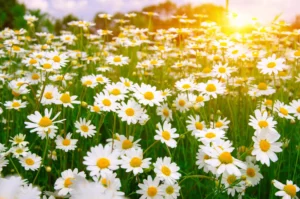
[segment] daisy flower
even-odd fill
[[[256,109],[254,112],[255,116],[250,115],[250,120],[249,125],[253,127],[258,133],[262,130],[265,129],[277,132],[275,128],[275,124],[276,126],[277,122],[273,120],[273,117],[269,116],[267,111],[263,111]]]
[[[190,78],[182,79],[180,80],[175,83],[175,87],[180,91],[184,92],[187,91],[191,91],[195,90],[196,86],[196,85],[193,78],[192,77],[188,77]]]
[[[216,168],[205,162],[205,160],[207,160],[211,158],[202,148],[199,148],[196,156],[197,162],[196,160],[196,165],[197,165],[199,169],[203,169],[203,171],[207,173],[209,172],[216,173]]]
[[[284,64],[285,60],[284,58],[276,58],[276,56],[274,53],[272,56],[267,58],[263,58],[260,62],[258,62],[257,68],[260,69],[262,74],[269,74],[267,75],[276,74],[274,75],[278,74],[279,71],[281,71],[286,68],[286,65]]]
[[[41,99],[41,102],[43,105],[47,105],[56,103],[60,95],[59,91],[57,87],[50,84],[48,84],[47,86],[46,84],[44,91],[42,95],[43,95]],[[38,90],[38,96],[40,96],[42,92],[42,90]]]
[[[153,180],[152,178],[149,174],[146,180],[145,178],[143,181],[143,183],[139,183],[138,186],[141,189],[137,190],[137,193],[143,195],[139,198],[144,199],[162,199],[163,197],[163,192],[162,188],[160,184],[160,181],[158,177],[155,177]]]
[[[58,69],[62,67],[65,67],[68,61],[68,56],[64,53],[60,53],[56,51],[52,52],[50,52],[45,55],[48,59],[53,61],[52,64],[54,68],[58,68]]]
[[[282,143],[280,142],[276,142],[280,137],[280,135],[275,131],[273,131],[265,129],[266,130],[261,130],[261,132],[255,136],[251,137],[254,142],[254,148],[252,152],[252,155],[256,156],[256,160],[261,162],[263,164],[267,164],[265,165],[270,166],[270,160],[274,162],[275,162],[279,159],[275,153],[281,152],[283,150],[281,149]]]
[[[245,182],[240,180],[240,176],[238,176],[234,174],[229,174],[225,171],[223,174],[221,182],[225,187],[226,191],[227,189],[227,194],[232,196],[233,198],[235,195],[235,193],[239,193],[243,195],[246,188],[245,183]]]
[[[97,82],[95,76],[93,75],[86,75],[88,76],[83,76],[81,79],[81,81],[82,85],[90,88],[93,88],[97,86]]]
[[[246,176],[246,181],[250,186],[254,186],[258,184],[263,177],[261,173],[260,174],[260,170],[259,166],[254,164],[250,161],[246,161],[246,166],[248,167],[244,170],[242,170],[242,175],[245,176]]]
[[[227,130],[229,128],[228,125],[230,122],[226,117],[222,119],[220,118],[222,117],[217,117],[219,118],[215,121],[217,122],[214,122],[212,126],[213,126],[218,129],[225,130]]]
[[[61,177],[60,177],[55,181],[54,188],[57,191],[59,196],[66,196],[73,190],[71,186],[73,183],[73,179],[74,181],[75,176],[80,176],[84,178],[86,177],[85,173],[83,172],[78,172],[78,169],[76,168],[73,170],[69,169],[62,172],[61,173]]]
[[[204,121],[202,121],[200,120],[200,116],[198,115],[197,114],[194,118],[191,114],[189,117],[188,115],[188,120],[186,121],[188,125],[187,126],[188,131],[191,131],[193,136],[195,136],[199,137],[200,135],[200,134],[204,133],[206,128],[205,125]]]
[[[118,100],[124,100],[127,96],[128,90],[126,86],[122,83],[120,82],[116,82],[118,83],[112,83],[106,84],[105,89],[114,97]]]
[[[70,133],[68,133],[64,139],[62,136],[58,135],[55,141],[56,145],[56,148],[59,149],[63,150],[63,151],[67,152],[71,150],[75,150],[77,141],[79,140],[75,139],[71,139],[72,134]]]
[[[137,149],[132,148],[132,149],[126,151],[125,154],[126,155],[121,156],[122,161],[121,166],[121,168],[126,169],[126,172],[130,172],[132,171],[135,176],[139,173],[143,173],[143,169],[149,168],[151,161],[150,163],[151,158],[147,158],[143,159],[143,153],[142,149],[139,148]]]
[[[208,143],[216,141],[214,140],[223,139],[225,136],[225,132],[223,130],[216,128],[215,129],[209,128],[211,129],[207,129],[202,132],[198,134],[197,133],[197,137],[199,137],[199,140],[203,143]]]
[[[286,105],[278,100],[276,100],[274,104],[274,109],[276,113],[277,111],[278,116],[282,118],[288,119],[292,119],[293,121],[294,117],[290,115],[292,111],[292,108],[288,105]]]
[[[85,138],[94,136],[96,132],[96,126],[92,125],[90,120],[86,120],[85,118],[80,118],[78,122],[77,120],[75,123],[76,131],[78,134],[79,132],[81,136],[85,137]]]
[[[294,114],[294,118],[295,116],[299,121],[300,119],[300,99],[296,100],[293,100],[290,104],[290,108],[291,106],[290,112]]]
[[[251,96],[259,97],[260,96],[266,96],[274,94],[276,91],[275,89],[270,86],[267,83],[263,82],[258,83],[260,84],[255,85],[254,84],[250,90],[249,90],[248,94]]]
[[[27,146],[23,146],[20,145],[16,146],[11,147],[9,151],[13,154],[14,157],[18,158],[22,156],[25,157],[23,156],[27,156],[29,149]]]
[[[188,98],[187,94],[178,94],[178,95],[175,100],[174,103],[176,107],[176,109],[180,112],[184,112],[188,110],[192,105],[192,104],[188,99]]]
[[[173,120],[172,111],[168,106],[169,105],[165,103],[163,104],[162,105],[157,107],[156,112],[158,116],[161,116],[162,121],[166,120],[167,121],[171,121]]]
[[[80,104],[80,101],[74,100],[78,97],[74,95],[75,96],[71,96],[69,92],[66,92],[61,94],[60,95],[58,98],[58,100],[56,100],[56,104],[61,104],[65,107],[67,107],[74,108],[73,104]]]
[[[207,160],[204,161],[217,169],[216,171],[217,175],[220,175],[227,170],[228,174],[233,174],[237,176],[241,176],[241,173],[238,167],[244,169],[246,169],[246,165],[241,161],[237,159],[234,158],[231,154],[231,153],[233,149],[230,150],[226,149],[223,150],[219,147],[213,147],[215,148],[209,147],[211,148],[204,148],[204,152],[208,154],[211,158]]]
[[[119,110],[117,110],[117,113],[119,117],[120,117],[122,121],[126,121],[128,125],[133,124],[135,124],[142,119],[142,117],[146,114],[141,105],[136,102],[135,100],[131,99],[129,99],[127,103],[123,102],[120,103]]]
[[[112,170],[113,171],[118,169],[119,167],[120,162],[118,158],[120,154],[118,150],[112,150],[112,147],[109,145],[102,146],[104,145],[100,144],[99,145],[91,148],[90,152],[87,152],[87,156],[84,157],[84,160],[83,164],[87,166],[87,170],[90,171],[90,175],[93,176],[99,176],[101,172],[108,170]]]
[[[158,177],[163,181],[167,182],[168,183],[175,183],[181,176],[182,175],[178,172],[180,168],[175,164],[177,163],[172,163],[170,157],[166,157],[162,158],[157,158],[157,160],[154,164],[154,172],[155,172],[157,177]]]
[[[23,102],[20,100],[15,100],[15,99],[11,101],[6,101],[4,105],[6,108],[7,109],[11,109],[20,110],[20,108],[25,108],[27,104],[27,102]]]
[[[223,78],[223,79],[231,76],[232,71],[233,72],[232,68],[228,67],[228,63],[227,63],[223,65],[222,63],[218,63],[218,64],[213,66],[213,68],[212,72],[215,77],[219,78]]]
[[[126,136],[117,134],[117,139],[114,140],[114,145],[115,149],[120,151],[121,155],[122,155],[127,151],[132,149],[136,149],[140,148],[140,145],[137,143],[141,140],[139,139],[135,141],[133,136],[129,136],[128,139]],[[110,142],[113,140],[109,139],[108,138],[108,142]]]
[[[148,105],[152,107],[152,106],[156,105],[160,105],[160,104],[163,100],[163,98],[160,91],[157,91],[155,86],[153,86],[142,83],[141,86],[135,85],[135,91],[133,95],[134,95],[139,102],[140,103],[144,105]]]
[[[4,156],[3,158],[0,154],[0,174],[2,172],[3,168],[7,166],[9,162],[8,162],[7,158],[6,160]]]
[[[115,98],[110,94],[106,91],[99,93],[95,96],[94,95],[95,103],[96,103],[100,106],[101,110],[108,112],[112,111],[116,111],[119,106]]]
[[[202,107],[206,104],[203,102],[209,101],[209,97],[207,95],[199,94],[195,95],[190,93],[188,94],[188,98],[193,104],[195,109],[200,108],[198,107]]]
[[[218,80],[208,80],[208,82],[206,83],[200,83],[198,87],[198,91],[202,92],[202,94],[204,94],[210,97],[217,98],[217,95],[220,94],[220,95],[224,94],[225,90],[225,87],[223,83],[218,82]]]
[[[106,58],[106,62],[111,65],[120,66],[127,65],[129,62],[129,57],[126,57],[121,55],[117,55],[115,56],[109,56]]]
[[[121,182],[119,178],[117,178],[117,174],[109,170],[106,171],[101,173],[101,175],[100,179],[96,177],[93,177],[94,181],[99,181],[100,185],[104,188],[105,191],[103,192],[110,194],[112,199],[119,199],[124,198],[124,193],[120,191],[119,191],[121,187]]]
[[[155,141],[156,140],[160,140],[163,144],[164,143],[168,146],[172,148],[175,148],[177,145],[176,141],[173,139],[179,137],[179,134],[176,134],[176,128],[172,128],[170,123],[166,121],[165,121],[162,126],[159,122],[157,125],[157,129],[155,130],[157,135],[154,136]]]
[[[38,169],[40,167],[41,163],[41,157],[37,156],[36,154],[32,153],[29,152],[25,157],[20,158],[20,162],[22,166],[23,166],[26,171],[29,170],[33,170],[33,171]]]
[[[272,182],[275,187],[280,190],[275,193],[276,196],[282,196],[282,199],[294,199],[299,198],[296,195],[296,193],[300,191],[299,187],[290,180],[288,180],[287,179],[286,184],[282,184],[282,183],[276,180],[273,180]]]
[[[47,107],[44,112],[44,116],[42,115],[37,111],[33,112],[35,113],[28,116],[27,115],[27,119],[31,121],[29,122],[25,122],[26,126],[24,127],[27,128],[31,129],[30,132],[39,132],[43,133],[48,132],[52,130],[56,130],[59,128],[54,124],[61,123],[65,120],[65,119],[57,121],[54,120],[57,119],[60,114],[60,112],[58,112],[51,120],[52,110],[53,109],[48,110]]]
[[[180,185],[179,187],[178,183],[168,183],[166,182],[165,184],[161,185],[161,187],[164,192],[164,198],[167,199],[175,199],[179,197],[180,195],[179,190],[180,192]]]

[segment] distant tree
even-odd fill
[[[6,27],[18,29],[27,27],[26,26],[26,21],[24,20],[24,16],[26,12],[26,9],[25,5],[21,4],[19,4],[17,0],[0,0],[0,29],[2,29]]]

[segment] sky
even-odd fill
[[[20,0],[18,1],[24,3],[28,8],[35,9],[40,9],[45,12],[47,12],[56,18],[59,18],[71,13],[84,20],[92,21],[96,13],[100,11],[112,14],[116,12],[127,12],[135,10],[140,10],[146,6],[160,3],[166,0]],[[282,13],[281,18],[289,22],[292,22],[297,14],[300,14],[300,0],[229,0],[229,10],[238,14],[244,18],[256,17],[266,23],[270,22],[278,14]],[[225,0],[174,0],[172,1],[179,5],[189,3],[196,5],[204,3],[212,3],[225,6]]]

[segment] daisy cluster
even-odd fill
[[[223,194],[233,197],[242,197],[248,194],[264,180],[279,190],[275,195],[285,198],[297,198],[299,177],[295,175],[300,169],[289,165],[297,164],[299,155],[300,85],[299,61],[300,57],[299,42],[300,30],[286,31],[287,24],[276,22],[267,26],[254,25],[251,32],[226,34],[213,22],[202,21],[197,29],[186,27],[197,20],[183,16],[174,16],[184,27],[154,30],[127,25],[138,14],[129,12],[124,19],[114,20],[119,26],[118,33],[105,29],[94,30],[94,23],[85,21],[73,21],[68,24],[71,31],[63,31],[60,36],[44,32],[34,32],[35,16],[25,15],[29,28],[17,30],[6,28],[0,32],[0,84],[2,92],[0,110],[2,132],[0,138],[0,198],[13,199],[46,199],[65,198],[112,199],[127,198],[160,199],[190,198],[191,185],[198,187],[197,195],[206,181],[213,186],[201,196],[216,198]],[[99,13],[99,17],[109,21],[112,15]],[[158,17],[158,13],[144,12],[149,18]],[[287,182],[283,185],[276,178]],[[288,159],[289,167],[284,164]]]

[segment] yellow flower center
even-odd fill
[[[216,86],[213,84],[208,84],[206,87],[206,91],[211,92],[217,91],[216,90]]]
[[[171,170],[166,166],[162,166],[161,171],[164,175],[169,176],[171,175]]]
[[[96,80],[98,82],[103,82],[105,80],[101,77],[97,77]]]
[[[212,132],[208,132],[205,136],[205,137],[210,139],[216,137],[216,134]]]
[[[130,140],[127,139],[123,141],[122,145],[122,149],[126,150],[132,148],[133,144]]]
[[[150,63],[151,65],[155,65],[158,64],[158,61],[156,60],[151,60]]]
[[[69,139],[64,139],[62,143],[64,146],[69,146],[71,142]]]
[[[258,89],[261,90],[267,90],[267,86],[268,87],[266,83],[262,82],[258,84]]]
[[[148,91],[144,93],[144,98],[148,100],[153,100],[154,98],[154,94],[150,91]]]
[[[33,73],[31,77],[33,80],[37,80],[41,77],[37,74],[35,73],[34,74]]]
[[[224,124],[220,121],[216,122],[215,126],[218,128],[222,127],[223,125]]]
[[[233,159],[230,153],[228,152],[224,152],[220,154],[219,159],[222,164],[229,164],[233,162]]]
[[[183,107],[185,104],[186,103],[185,100],[180,99],[178,102],[179,105]]]
[[[300,106],[296,109],[299,114],[300,112]]]
[[[52,120],[49,118],[45,116],[46,117],[42,117],[39,122],[39,124],[38,122],[39,126],[43,127],[47,127],[51,125],[52,125]]]
[[[209,156],[205,154],[203,158],[205,160],[211,159],[210,158],[210,156]]]
[[[80,127],[83,132],[87,133],[89,131],[89,127],[87,125],[83,125]]]
[[[111,93],[112,94],[116,96],[120,94],[121,93],[119,89],[116,88],[112,90]]]
[[[46,64],[43,64],[43,68],[46,69],[51,69],[52,67],[52,65],[48,63],[44,63]]]
[[[134,109],[130,108],[127,108],[125,111],[126,115],[129,116],[133,116],[135,113]]]
[[[62,59],[58,56],[54,56],[53,59],[54,62],[60,62],[61,60]]]
[[[174,193],[174,189],[173,186],[168,186],[165,191],[166,191],[166,193],[170,195]]]
[[[158,192],[156,187],[152,186],[148,187],[148,188],[147,192],[148,196],[153,197],[157,195],[157,191]]]
[[[272,106],[273,102],[274,101],[268,99],[265,101],[265,105],[270,106]]]
[[[226,47],[227,45],[227,43],[225,42],[220,42],[220,46],[222,47]]]
[[[267,140],[261,140],[259,144],[260,148],[263,152],[266,152],[270,149],[271,145]]]
[[[203,124],[200,122],[195,122],[195,128],[198,130],[203,130]]]
[[[71,184],[72,186],[72,181],[70,181],[74,178],[67,178],[64,182],[64,187],[68,188]]]
[[[162,134],[162,136],[165,140],[169,140],[171,137],[170,133],[167,131],[163,131]]]
[[[234,50],[233,49],[232,54],[234,54],[234,55],[238,53],[238,50]]]
[[[256,173],[254,169],[252,168],[247,168],[246,172],[247,176],[252,177],[254,177]]]
[[[262,120],[258,122],[258,124],[260,127],[261,128],[269,127],[268,126],[268,122],[264,120]]]
[[[140,166],[142,163],[141,159],[137,157],[133,157],[130,162],[131,167],[140,167]]]
[[[269,68],[273,68],[277,65],[276,64],[275,62],[271,62],[267,64],[267,67]]]
[[[30,59],[29,64],[31,64],[32,65],[37,63],[37,60],[33,59]]]
[[[202,73],[206,73],[207,74],[211,72],[211,68],[207,67],[205,67],[202,71]]]
[[[226,72],[226,68],[225,67],[221,67],[217,70],[221,73],[225,73]]]
[[[235,182],[236,180],[236,176],[234,175],[229,175],[227,178],[228,185],[229,184],[231,184]]]
[[[204,101],[204,97],[202,96],[197,96],[196,101],[198,103],[203,102]]]
[[[12,49],[15,51],[20,51],[22,49],[18,46],[14,46],[16,45],[12,46]]]
[[[294,56],[299,57],[300,55],[300,50],[299,50],[295,52],[294,51]]]
[[[88,86],[92,85],[92,81],[90,80],[88,80],[84,82],[83,85]]]
[[[129,83],[131,82],[125,81],[124,84],[126,87],[130,87],[131,84]]]
[[[106,158],[99,158],[96,164],[97,164],[97,165],[100,169],[104,169],[109,167],[110,165],[110,160],[109,160]]]
[[[15,151],[18,155],[19,154],[23,153],[23,149],[19,148]],[[1,198],[0,197],[0,199],[1,199]]]
[[[289,185],[285,185],[283,189],[286,193],[292,197],[295,197],[296,195],[296,186],[295,186],[291,184],[287,184]]]
[[[185,84],[181,87],[184,89],[190,89],[191,88],[190,84]]]
[[[46,92],[44,95],[45,98],[48,99],[52,99],[53,97],[52,92]]]
[[[19,144],[19,143],[23,142],[23,139],[18,137],[16,139],[15,137],[15,142]]]
[[[72,38],[70,36],[66,36],[65,39],[66,40],[68,41]]]
[[[279,111],[280,111],[280,113],[286,116],[288,115],[288,110],[282,107],[281,107]]]
[[[102,103],[106,106],[110,106],[111,105],[111,101],[108,99],[104,99],[103,101],[102,99]]]
[[[18,102],[16,101],[12,103],[12,107],[15,108],[20,107],[21,104]]]
[[[35,161],[33,159],[29,158],[28,157],[25,161],[27,165],[31,166],[34,165]]]
[[[169,110],[165,108],[164,108],[162,112],[165,117],[168,117],[169,115]]]
[[[100,107],[95,105],[95,106],[92,107],[93,111],[96,112],[100,112]]]
[[[60,100],[64,103],[71,103],[71,98],[69,94],[67,93],[65,93],[61,95]]]
[[[121,57],[117,56],[115,57],[114,57],[113,61],[119,63],[117,62],[121,62]]]
[[[105,178],[101,178],[100,183],[101,181],[101,183],[104,187],[108,187],[108,186],[110,183],[110,181]]]

